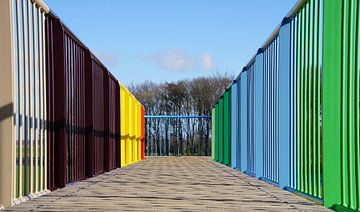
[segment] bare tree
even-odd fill
[[[226,75],[220,75],[218,74],[211,77],[202,77],[191,80],[184,80],[176,82],[156,83],[148,81],[138,85],[129,85],[129,89],[144,106],[147,115],[171,115],[202,116],[211,114],[212,107],[225,89],[231,82],[234,76]],[[146,144],[156,148],[148,151],[160,155],[161,151],[160,147],[174,155],[210,155],[211,149],[210,141],[211,137],[211,120],[205,119],[189,119],[185,120],[177,119],[166,120],[154,119],[147,119],[146,126]]]

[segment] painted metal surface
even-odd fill
[[[219,161],[220,163],[224,163],[224,97],[221,97],[219,101]]]
[[[216,114],[215,109],[214,107],[212,110],[212,126],[211,143],[211,156],[214,161],[215,159],[215,152],[216,148],[215,145],[216,133],[215,128],[216,128],[215,124],[217,123],[215,121],[216,117],[215,112]]]
[[[240,149],[241,153],[240,155],[241,161],[241,165],[240,169],[243,173],[244,172],[248,170],[248,117],[248,84],[248,73],[247,71],[243,71],[240,75],[240,90],[239,94],[240,106],[240,138],[241,140],[240,145]]]
[[[360,60],[359,55],[359,40],[360,36],[359,29],[360,25],[359,8],[360,6],[359,1],[353,0],[336,1],[331,0],[324,3],[324,48],[323,93],[323,126],[324,188],[324,202],[325,206],[342,211],[349,209],[356,211],[360,211],[360,160],[360,116],[359,110],[360,104],[359,67]]]
[[[215,106],[215,161],[219,162],[219,148],[220,132],[220,121],[219,117],[220,117],[219,107],[219,103],[216,103]]]
[[[105,123],[109,123],[105,127],[105,142],[104,155],[105,159],[104,161],[105,167],[105,171],[113,170],[118,167],[120,167],[120,150],[119,152],[120,146],[120,112],[119,114],[120,108],[120,89],[117,81],[108,71],[104,76],[104,81],[107,81],[107,85],[104,89],[104,96],[108,96],[108,101],[104,100],[104,105],[106,113],[104,114],[105,118]]]
[[[293,88],[289,87],[293,85],[292,73],[295,71],[292,69],[290,57],[291,55],[291,23],[288,19],[284,19],[279,34],[279,83],[278,81],[279,89],[279,107],[279,114],[278,112],[279,120],[279,129],[281,133],[279,133],[279,138],[278,175],[278,182],[280,187],[285,188],[290,187],[290,173],[291,163],[293,159],[291,156],[292,146],[294,142],[293,137],[291,137],[292,128],[291,107],[291,92]]]
[[[256,56],[255,60],[254,81],[254,98],[255,104],[254,102],[255,130],[254,136],[255,138],[255,174],[258,179],[264,176],[264,153],[263,155],[264,147],[264,141],[263,143],[264,135],[264,107],[263,109],[264,101],[264,60],[263,62],[264,56],[262,50],[259,50]]]
[[[121,165],[121,144],[119,139],[120,123],[120,88],[117,81],[81,41],[53,14],[42,0],[2,0],[0,4],[0,60],[1,64],[0,97],[0,208],[21,202],[41,195],[55,189],[63,187],[68,183],[77,181],[103,172],[112,170]],[[133,161],[140,161],[142,153],[141,140],[141,105],[133,96],[134,108],[133,120],[135,125],[130,127],[135,131],[133,146],[137,150]]]
[[[47,131],[47,112],[46,101],[47,97],[46,64],[45,16],[48,11],[47,7],[42,1],[18,0],[5,0],[0,2],[0,61],[1,65],[0,98],[0,207],[10,205],[41,194],[47,191]]]
[[[255,89],[254,79],[255,63],[251,63],[247,68],[247,91],[246,95],[247,101],[247,118],[248,126],[247,124],[248,129],[247,136],[248,134],[247,141],[247,168],[246,172],[252,175],[255,175],[255,110],[254,112],[255,107],[254,103],[255,97],[255,93],[254,87]]]
[[[278,167],[279,163],[279,99],[279,36],[276,36],[272,42],[264,49],[264,154],[264,178],[278,184],[278,175],[279,171]]]
[[[240,148],[239,147],[240,142],[239,136],[240,134],[238,130],[239,125],[238,124],[238,108],[239,110],[238,103],[238,92],[237,83],[235,80],[231,86],[231,126],[230,124],[231,130],[231,167],[234,168],[239,168],[240,166],[240,156],[239,152]],[[214,124],[216,124],[215,121]]]
[[[46,19],[48,47],[47,51],[48,57],[48,89],[51,94],[47,101],[47,105],[49,113],[49,134],[48,138],[49,146],[48,180],[50,189],[62,187],[67,183],[85,178],[85,115],[85,55],[88,51],[66,27],[61,22],[55,15],[49,14]]]
[[[322,198],[322,165],[321,118],[321,84],[322,50],[322,33],[323,1],[314,1],[309,1],[300,8],[296,16],[297,28],[296,43],[296,73],[297,119],[297,131],[296,148],[297,162],[296,189],[301,192],[311,195],[317,198]]]
[[[224,147],[224,158],[223,163],[228,166],[232,165],[231,164],[231,91],[229,88],[224,94],[224,112],[223,110],[224,116],[224,128],[223,135],[224,139],[223,143]]]

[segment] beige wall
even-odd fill
[[[0,205],[7,207],[11,205],[13,193],[12,189],[13,181],[12,175],[13,171],[13,154],[13,127],[13,83],[13,60],[14,58],[12,44],[13,46],[13,35],[12,26],[13,22],[12,17],[12,0],[0,0]]]

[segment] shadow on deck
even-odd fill
[[[155,210],[168,211],[182,211],[205,210],[216,211],[220,210],[241,211],[261,210],[268,211],[328,211],[324,207],[293,194],[261,181],[225,166],[215,163],[208,157],[150,157],[145,160],[131,166],[113,171],[66,187],[41,197],[7,209],[17,211],[25,210],[44,211],[83,211],[96,210],[100,211],[109,210],[128,210],[151,211]]]

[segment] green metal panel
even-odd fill
[[[219,128],[220,130],[219,123],[219,115],[220,117],[219,109],[219,105],[218,102],[215,106],[215,161],[219,162],[219,139],[220,135]]]
[[[219,101],[219,161],[217,162],[224,163],[224,99],[222,96],[221,99]]]
[[[296,147],[297,153],[296,185],[296,189],[301,192],[308,194],[317,198],[322,198],[322,163],[321,150],[322,146],[321,137],[321,84],[322,48],[322,0],[309,0],[300,8],[296,16],[297,25],[296,46],[296,71],[297,85],[296,89],[297,109],[297,132]]]
[[[324,141],[324,205],[339,210],[344,210],[342,207],[348,208],[354,210],[360,210],[360,176],[359,172],[360,166],[360,140],[359,132],[360,128],[359,107],[360,101],[359,92],[360,45],[359,47],[360,38],[359,31],[360,27],[359,12],[359,8],[360,4],[358,0],[327,0],[324,6],[324,73],[323,77],[324,81],[324,129],[323,133]]]
[[[230,166],[231,164],[231,113],[231,91],[230,89],[226,91],[224,95],[224,164]]]
[[[215,129],[216,125],[215,118],[216,120],[215,109],[214,107],[212,110],[212,132],[211,139],[212,137],[211,153],[212,160],[215,160],[215,143],[216,133]]]

